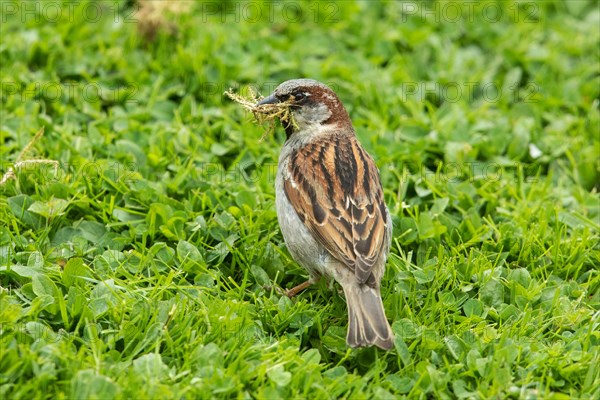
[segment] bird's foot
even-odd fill
[[[262,287],[265,291],[270,292],[274,291],[278,295],[283,296],[281,295],[286,295],[286,290],[277,285],[263,285]]]

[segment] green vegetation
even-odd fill
[[[595,1],[467,3],[333,2],[320,3],[190,2],[180,10],[135,14],[133,1],[80,2],[1,2],[1,174],[7,174],[0,190],[0,397],[17,399],[150,398],[533,398],[600,398],[600,111],[600,11]],[[280,128],[261,142],[262,131],[242,109],[222,95],[230,87],[243,93],[252,85],[265,95],[283,80],[306,76],[330,84],[349,110],[361,141],[377,162],[394,223],[394,242],[382,289],[385,307],[396,335],[394,350],[386,353],[373,348],[353,350],[345,347],[346,309],[338,287],[320,283],[290,301],[276,290],[300,284],[307,275],[289,256],[278,228],[274,204],[274,172],[284,135]],[[26,150],[37,131],[41,136]]]

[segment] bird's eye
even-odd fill
[[[294,100],[297,102],[304,100],[307,96],[304,92],[297,92],[293,94]]]

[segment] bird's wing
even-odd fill
[[[341,135],[332,137],[326,141],[318,141],[292,151],[287,166],[287,172],[284,176],[284,192],[301,220],[318,241],[337,259],[354,271],[358,282],[374,285],[376,280],[372,274],[373,268],[386,246],[388,232],[386,228],[388,218],[378,171],[372,159],[359,144],[354,135]]]

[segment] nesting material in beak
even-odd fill
[[[283,125],[291,125],[297,128],[297,125],[293,118],[291,107],[295,101],[291,98],[283,102],[279,101],[273,94],[267,97],[260,97],[250,88],[249,95],[245,97],[236,93],[231,89],[223,93],[232,100],[240,105],[248,111],[252,112],[257,122],[262,125],[268,124],[265,130],[265,134],[260,138],[261,142],[270,133],[274,132],[275,128],[275,120],[279,119]]]

